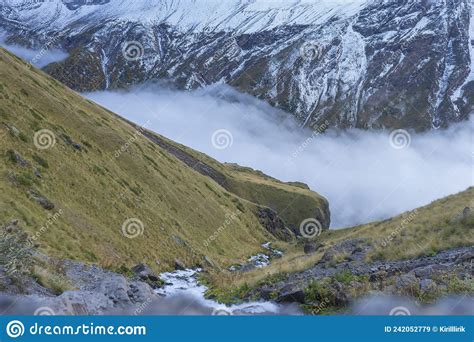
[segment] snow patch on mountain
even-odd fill
[[[462,85],[456,90],[451,98],[454,101],[462,97],[463,95],[463,88],[469,83],[474,81],[474,3],[471,2],[470,6],[471,6],[470,20],[469,29],[469,44],[470,66],[470,72]]]
[[[465,85],[469,82],[474,81],[474,3],[471,3],[471,9],[470,26],[469,30],[470,44],[470,50],[471,68],[470,73],[466,80]]]
[[[314,127],[327,119],[334,128],[413,128],[418,130],[445,127],[464,118],[469,105],[468,101],[457,102],[462,86],[474,78],[473,50],[468,37],[474,38],[471,0],[229,0],[73,0],[29,1],[5,0],[0,8],[0,26],[8,30],[10,40],[28,46],[41,47],[54,38],[58,47],[74,52],[66,63],[48,66],[47,72],[76,91],[124,88],[149,81],[166,78],[180,89],[190,90],[213,84],[225,83],[293,114],[302,125]],[[141,58],[131,62],[124,57],[123,46],[132,41],[138,41],[143,49]],[[301,51],[306,44],[312,45],[317,52],[315,58],[306,58]]]
[[[230,0],[223,1],[219,0],[112,0],[106,3],[92,2],[72,10],[62,0],[37,1],[5,0],[5,5],[12,8],[18,21],[29,22],[45,31],[56,29],[63,29],[67,26],[79,21],[89,25],[99,21],[131,21],[146,24],[166,23],[187,30],[199,31],[208,30],[235,30],[240,33],[248,33],[271,29],[286,25],[304,25],[325,23],[331,18],[352,16],[360,10],[367,0]]]

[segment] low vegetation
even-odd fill
[[[17,218],[28,235],[34,236],[40,251],[53,257],[74,259],[97,264],[110,269],[129,269],[137,263],[147,263],[157,272],[173,269],[176,258],[189,266],[203,265],[205,255],[217,267],[224,267],[244,260],[261,249],[261,243],[275,239],[260,223],[257,211],[258,206],[271,206],[278,210],[283,209],[280,217],[294,225],[311,216],[318,206],[328,204],[323,198],[302,186],[283,183],[252,170],[240,170],[235,166],[221,164],[209,157],[149,132],[150,137],[118,116],[79,95],[5,50],[0,49],[0,160],[0,216],[4,223]],[[186,153],[216,170],[228,181],[221,185],[210,177],[198,172],[171,153],[170,148],[179,154]],[[167,149],[153,141],[152,136],[167,143]],[[38,271],[38,279],[45,278],[42,271]],[[302,205],[290,205],[293,201]]]
[[[271,265],[265,268],[239,274],[228,272],[211,272],[208,276],[210,280],[219,290],[213,290],[217,293],[223,293],[245,286],[249,288],[254,288],[265,282],[271,282],[276,275],[288,274],[305,270],[320,261],[325,252],[334,245],[345,240],[357,238],[365,238],[374,248],[368,255],[366,262],[381,260],[400,260],[423,256],[431,256],[442,250],[458,247],[474,246],[474,216],[471,212],[474,208],[474,187],[465,191],[433,202],[428,205],[412,211],[404,213],[391,219],[345,229],[324,231],[316,240],[322,246],[314,253],[306,255],[303,251],[303,243],[297,242],[286,246],[285,254],[282,258],[274,260]],[[334,266],[346,260],[347,256],[344,252],[333,255],[330,266]]]

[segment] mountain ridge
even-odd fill
[[[128,3],[124,1],[66,2],[42,2],[21,6],[22,1],[6,1],[0,12],[9,42],[39,48],[53,40],[54,47],[66,49],[71,55],[64,61],[50,65],[44,70],[72,88],[81,91],[121,88],[159,78],[169,78],[181,89],[192,89],[215,83],[224,82],[293,114],[301,125],[318,128],[320,122],[329,121],[332,127],[347,128],[412,128],[417,130],[436,129],[467,118],[473,109],[473,81],[469,76],[472,70],[473,6],[468,0],[454,1],[418,1],[410,0],[370,1],[335,2],[327,1],[263,2],[235,1],[226,3],[190,1],[161,1]],[[139,58],[124,59],[124,51],[137,52]]]

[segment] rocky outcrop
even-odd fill
[[[372,248],[365,239],[350,239],[342,242],[327,250],[319,262],[312,267],[304,271],[286,275],[284,279],[275,283],[262,285],[250,293],[249,297],[255,296],[267,299],[273,298],[280,302],[297,302],[318,307],[323,299],[329,301],[323,306],[345,306],[357,298],[373,291],[380,291],[386,294],[394,295],[415,296],[428,298],[443,291],[449,286],[449,282],[456,279],[468,281],[474,276],[474,247],[466,247],[456,248],[440,252],[433,256],[426,256],[408,260],[390,261],[376,261],[368,263],[365,260],[367,254]],[[316,299],[311,297],[312,292],[326,293],[325,298]]]
[[[278,216],[276,212],[269,208],[262,207],[258,209],[257,214],[260,222],[265,229],[278,239],[289,242],[294,239],[294,235],[292,231],[288,229],[282,219]]]
[[[182,260],[178,259],[175,259],[174,264],[175,271],[176,270],[182,270],[186,269],[186,265],[185,264]]]
[[[59,260],[40,253],[30,241],[27,234],[18,226],[18,221],[14,220],[9,224],[0,229],[0,296],[8,297],[8,301],[29,303],[30,308],[25,314],[86,315],[93,315],[111,313],[121,310],[130,310],[143,303],[157,299],[157,295],[148,283],[153,283],[155,287],[160,285],[159,279],[147,265],[137,265],[134,269],[136,277],[129,277],[109,271],[95,265],[88,265],[74,260]],[[45,279],[52,284],[65,284],[62,289],[52,287],[48,288],[43,285]],[[62,292],[58,296],[55,292]],[[41,270],[38,274],[36,269]]]
[[[152,288],[156,288],[162,286],[163,284],[158,275],[147,265],[142,263],[143,264],[139,264],[132,268],[132,272],[135,274],[138,279],[146,283],[152,287]]]
[[[268,176],[259,171],[239,166],[235,164],[227,164],[229,173],[218,170],[209,163],[202,160],[198,156],[188,152],[183,148],[166,140],[158,135],[124,119],[128,123],[134,127],[138,132],[155,144],[164,149],[185,164],[201,174],[211,179],[228,191],[246,199],[254,203],[256,207],[256,214],[262,226],[269,232],[278,239],[288,242],[301,235],[300,222],[309,217],[313,217],[321,225],[321,229],[328,229],[330,225],[330,212],[328,200],[311,191],[306,184],[295,182],[285,183],[291,186],[297,188],[303,189],[308,192],[303,200],[307,203],[314,203],[314,206],[301,215],[309,215],[297,218],[298,224],[285,222],[279,215],[278,211],[267,207],[276,198],[282,196],[286,196],[286,202],[295,204],[295,200],[290,193],[281,189],[277,186],[263,186],[257,183],[243,182],[236,181],[232,173],[234,171],[240,172],[243,170],[253,173],[263,178],[268,178]],[[286,203],[281,211],[286,211],[286,215],[290,215],[293,210],[289,210]],[[185,241],[176,241],[177,237],[172,237],[178,245],[187,246]],[[273,180],[278,183],[277,179]]]
[[[28,190],[28,196],[34,200],[41,206],[45,209],[48,210],[53,210],[55,207],[55,205],[48,199],[42,195],[37,191],[32,189]]]
[[[473,83],[470,50],[471,40],[469,26],[474,17],[471,0],[427,1],[412,0],[364,1],[353,0],[346,6],[336,2],[272,5],[254,5],[254,1],[243,1],[237,8],[229,2],[221,2],[212,6],[203,6],[201,2],[151,1],[145,6],[140,2],[125,8],[115,1],[97,1],[99,6],[78,5],[70,6],[56,0],[57,6],[44,7],[37,3],[19,5],[15,2],[6,1],[0,12],[3,29],[9,31],[9,41],[40,48],[44,46],[60,47],[72,53],[65,61],[45,67],[47,71],[73,89],[84,91],[111,88],[121,88],[159,78],[169,78],[180,88],[191,89],[223,81],[242,91],[256,96],[293,114],[301,124],[318,129],[327,121],[330,126],[368,128],[396,128],[435,129],[466,118],[473,109],[472,96]],[[129,16],[129,11],[154,13],[154,21],[143,20],[141,15]]]
[[[66,291],[57,296],[37,283],[27,275],[22,278],[22,292],[15,292],[3,287],[1,293],[19,302],[27,302],[31,306],[28,314],[51,315],[95,315],[110,314],[124,310],[131,311],[142,304],[156,300],[160,298],[146,282],[136,279],[131,279],[119,274],[108,271],[94,265],[86,265],[76,261],[66,260],[61,263],[66,276],[75,289]],[[5,282],[5,278],[1,280]]]
[[[192,155],[161,138],[157,135],[143,129],[131,123],[134,127],[138,130],[147,138],[151,141],[167,151],[188,166],[192,168],[203,175],[211,178],[217,183],[225,188],[226,188],[226,177],[221,173],[215,169],[211,166],[203,162]]]

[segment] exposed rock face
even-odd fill
[[[265,227],[272,235],[281,240],[286,241],[290,241],[294,239],[294,235],[285,225],[285,224],[277,214],[277,213],[269,208],[263,208],[263,207],[258,210],[258,214],[259,220],[263,227]]]
[[[176,147],[162,139],[155,134],[153,134],[134,125],[141,133],[151,141],[156,144],[163,148],[171,154],[187,165],[203,175],[209,177],[222,186],[225,187],[226,183],[226,177],[218,171],[211,166],[197,159],[193,156],[185,151]]]
[[[20,166],[24,168],[28,167],[29,166],[29,162],[25,159],[18,153],[15,151],[9,151],[11,158]]]
[[[66,291],[57,297],[27,276],[22,279],[23,286],[21,291],[16,291],[2,286],[2,294],[10,295],[17,302],[25,301],[29,303],[27,314],[33,314],[37,309],[49,311],[36,314],[63,315],[97,315],[118,312],[122,310],[131,310],[145,303],[157,300],[159,297],[148,284],[142,281],[126,278],[119,274],[104,270],[96,266],[89,266],[75,261],[65,260],[63,264],[66,277],[75,286],[75,290]],[[5,284],[5,278],[1,281]]]
[[[154,287],[160,284],[160,281],[159,277],[148,265],[144,264],[139,264],[132,268],[132,271],[136,274],[139,279],[145,282]]]
[[[2,25],[9,33],[10,41],[37,47],[62,47],[71,53],[66,61],[46,67],[48,72],[72,88],[81,91],[123,87],[159,78],[170,78],[180,88],[191,89],[218,82],[225,82],[294,114],[301,124],[316,128],[327,119],[332,126],[368,128],[400,127],[422,129],[445,127],[448,123],[462,120],[473,110],[474,84],[472,36],[474,31],[473,7],[470,0],[393,0],[375,1],[353,0],[345,3],[322,0],[314,3],[276,4],[261,1],[173,1],[169,0],[137,1],[126,6],[115,0],[78,1],[68,2],[56,0],[52,2],[36,2],[20,5],[15,1],[5,1],[0,11]]]

